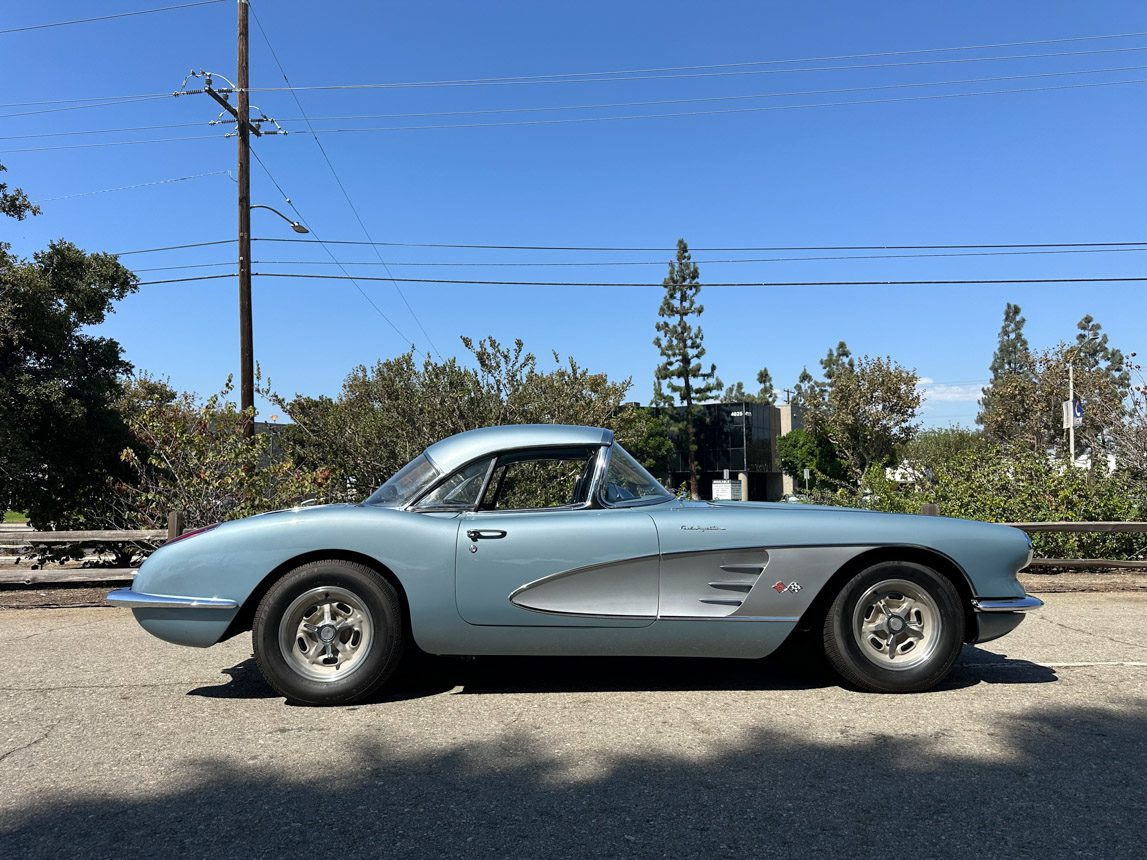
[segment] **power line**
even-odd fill
[[[1103,277],[968,279],[859,280],[847,281],[776,281],[754,282],[713,282],[698,284],[702,287],[793,287],[975,285],[1069,284],[1084,283],[1130,283],[1147,282],[1147,276],[1141,277]],[[664,287],[662,282],[572,282],[439,279],[396,278],[306,273],[278,273],[254,272],[254,277],[310,279],[314,280],[387,281],[395,280],[406,283],[450,285],[494,286],[581,287]],[[235,277],[234,273],[138,282],[140,286],[158,284],[179,283]]]
[[[184,283],[237,277],[237,271],[224,274],[204,275],[190,277],[176,278],[137,282],[138,286],[178,283]]]
[[[500,122],[430,124],[394,126],[322,129],[325,134],[404,131],[572,124],[722,115],[808,109],[942,100],[997,95],[1060,91],[1147,83],[1147,78],[1131,80],[1011,89],[859,100],[852,100],[790,105],[778,105],[708,110],[551,119],[520,120]]]
[[[221,170],[179,177],[164,179],[124,186],[77,193],[42,199],[38,202],[50,202],[107,193],[117,192],[141,188],[175,183],[208,177],[223,175],[231,175],[225,170]]]
[[[813,62],[895,56],[1015,47],[1128,38],[1147,36],[1147,31],[1081,36],[985,44],[828,56],[819,56],[794,59],[765,60],[718,64],[572,73],[553,73],[544,75],[491,78],[461,79],[456,83],[481,83],[487,81],[510,80],[522,80],[528,78],[555,78],[690,70],[804,62]],[[0,103],[0,108],[18,106],[30,106],[86,102],[170,98],[173,93],[166,93],[87,97],[47,100]],[[436,82],[414,82],[415,84],[436,83],[455,83],[452,81]],[[369,86],[405,86],[400,83]],[[1034,56],[1059,56],[1046,54]]]
[[[306,121],[312,134],[317,132],[309,125],[313,121],[331,121],[373,119],[391,119],[510,114],[606,109],[615,108],[756,100],[761,99],[883,91],[1062,77],[1081,75],[1129,72],[1147,69],[1147,65],[986,77],[924,82],[912,82],[856,87],[819,89],[737,95],[647,100],[550,106],[375,114],[286,117],[283,122]],[[39,133],[2,136],[0,140],[10,140],[130,132],[134,131],[202,127],[203,122],[198,122]]]
[[[692,252],[724,252],[841,251],[891,250],[1023,249],[1056,248],[1109,248],[1147,246],[1147,242],[1122,241],[1112,242],[1008,243],[838,245],[707,247],[690,247]],[[328,239],[323,242],[328,245],[341,245],[362,246],[376,244],[384,246],[399,247],[502,250],[593,252],[676,252],[676,247],[599,246],[482,244],[395,242],[367,242],[359,240],[340,240]],[[253,241],[301,244],[313,244],[316,240],[270,237],[253,237]]]
[[[399,335],[403,342],[413,343],[379,307],[370,297],[353,276],[344,268],[342,264],[308,223],[291,198],[287,195],[261,158],[256,150],[252,149],[251,153],[284,200],[295,214],[301,224],[307,227],[316,242],[321,245],[326,252],[343,273],[346,278],[352,282],[357,290],[383,320]]]
[[[147,101],[170,98],[172,94],[160,94],[152,96],[144,96],[112,100],[100,99],[87,104],[83,104],[10,113],[0,115],[0,118],[11,118],[92,108],[103,107],[113,107]]]
[[[225,239],[221,240],[203,241],[198,242],[172,245],[141,249],[135,249],[117,252],[114,252],[113,256],[125,256],[130,255],[178,250],[237,243],[237,239]]]
[[[211,134],[213,135],[200,135],[124,141],[113,141],[64,145],[52,147],[39,147],[11,148],[0,150],[4,153],[22,153],[60,151],[64,150],[96,148],[188,141],[209,139],[218,140],[224,140],[223,136]]]
[[[701,283],[700,287],[786,287],[952,285],[1055,284],[1084,283],[1120,283],[1147,282],[1147,277],[1070,277],[1066,278],[943,279],[820,281],[715,282]],[[592,287],[664,287],[663,282],[580,282],[449,279],[393,278],[404,283],[487,286]],[[388,281],[392,278],[308,273],[273,273],[259,272],[253,274],[258,277],[339,280]]]
[[[989,284],[1084,283],[1147,283],[1147,276],[1141,277],[995,277],[991,279],[912,280],[908,281],[746,281],[701,283],[699,287],[926,287],[985,286]],[[489,281],[447,280],[434,277],[376,277],[349,275],[326,275],[309,273],[253,272],[254,277],[294,277],[305,280],[332,281],[399,281],[405,283],[436,283],[451,286],[496,287],[665,287],[661,282],[573,281]],[[225,277],[235,277],[235,273],[222,275],[196,275],[192,277],[172,277],[157,281],[140,281],[138,286],[145,287],[160,283],[186,283],[192,281],[210,281]]]
[[[326,134],[409,131],[591,123],[724,115],[793,110],[929,101],[1000,95],[1063,91],[1129,85],[1147,83],[1147,79],[1128,80],[1036,87],[872,99],[707,110],[551,119],[541,119],[492,122],[425,124],[395,126],[331,128],[296,133],[317,136],[320,131]],[[2,148],[1,153],[29,153],[213,139],[224,139],[217,135],[195,135],[191,136],[72,144],[48,147]]]
[[[696,265],[749,264],[788,262],[817,262],[886,259],[903,259],[1030,255],[1143,252],[1147,247],[1129,248],[1070,249],[1054,250],[966,252],[913,254],[857,255],[724,259],[694,259]],[[523,262],[491,261],[487,262],[399,261],[391,260],[388,264],[371,261],[342,261],[343,266],[369,266],[386,265],[398,267],[437,267],[444,268],[477,267],[481,268],[506,267],[540,268],[561,267],[665,266],[666,260],[640,261],[537,261]],[[133,269],[137,272],[168,271],[233,265],[229,262],[176,265]],[[325,266],[333,264],[326,261],[306,260],[254,260],[252,265],[292,265]]]
[[[837,245],[707,247],[695,246],[690,249],[694,252],[732,252],[835,251],[945,250],[980,249],[1136,248],[1147,245],[1147,241],[1119,241],[1113,242],[1005,243]],[[374,244],[396,247],[502,250],[591,252],[677,252],[675,247],[516,245],[396,242],[381,242],[375,243],[358,240],[317,239],[300,239],[273,237],[252,237],[253,242],[363,246]],[[221,239],[114,252],[116,256],[123,256],[231,244],[237,239]],[[280,186],[275,186],[287,200]]]
[[[213,268],[217,268],[227,266],[234,266],[234,261],[188,264],[168,266],[150,267],[138,268],[133,266],[132,271],[136,273],[148,272],[175,271],[192,269]],[[259,261],[253,261],[253,265],[259,264]]]
[[[1147,31],[1116,34],[1103,34],[1091,36],[1082,36],[946,47],[807,57],[801,58],[746,61],[716,64],[645,68],[567,73],[556,73],[526,76],[512,76],[445,81],[437,83],[466,83],[546,78],[584,77],[589,76],[686,71],[806,62],[821,62],[962,51],[981,50],[1127,38],[1147,36]]]
[[[347,191],[324,146],[305,110],[297,94],[292,90],[291,95],[305,121],[309,131],[341,193],[367,239],[373,242],[373,238]],[[253,6],[249,9],[285,83],[290,86],[289,78]],[[399,286],[395,283],[394,288],[432,350],[442,359],[440,352]],[[377,245],[371,245],[372,249],[385,270],[390,273]]]
[[[878,91],[1035,79],[1053,77],[1137,71],[1147,68],[1143,65],[1069,71],[959,79],[929,82],[915,82],[843,88],[834,88],[739,95],[648,100],[553,106],[379,114],[363,114],[311,117],[316,121],[354,120],[359,119],[412,118],[583,110],[693,103],[720,102]],[[295,117],[285,117],[282,122],[297,121]]]
[[[222,2],[224,0],[197,0],[199,1],[169,6],[119,13],[108,15],[40,24],[0,30],[0,35],[44,29],[86,23],[96,22],[143,15],[188,8],[211,5]]]
[[[968,257],[1142,252],[1147,251],[1147,247],[1125,248],[1073,249],[1016,251],[994,251],[819,256],[727,259],[696,259],[692,262],[700,265],[747,264],[790,262],[814,262]],[[439,267],[443,268],[464,267],[601,267],[624,266],[666,266],[666,259],[646,261],[499,261],[479,262],[467,261],[457,262],[435,261],[390,261],[389,265],[400,267]],[[328,265],[322,261],[298,260],[261,260],[256,262],[263,265]],[[344,261],[346,265],[357,266],[380,265],[372,261]]]
[[[91,102],[124,101],[144,100],[164,98],[171,98],[173,94],[169,92],[162,93],[141,94],[114,96],[95,96],[13,102],[0,103],[0,108],[15,107],[52,105]]]
[[[180,128],[203,127],[203,122],[190,123],[165,124],[101,129],[97,129],[51,132],[25,133],[27,134],[0,136],[0,140],[12,140],[85,135],[94,134],[107,134]]]
[[[942,65],[976,62],[993,62],[1111,54],[1145,51],[1147,46],[1128,47],[981,57],[972,57],[836,66],[811,66],[781,69],[753,69],[734,71],[675,72],[671,74],[631,74],[624,72],[584,73],[595,77],[571,75],[562,78],[555,75],[523,76],[519,77],[428,81],[266,87],[251,87],[249,92],[318,91],[329,91],[455,87],[464,86],[564,84],[569,83],[591,83],[640,80],[664,80],[718,77],[733,77],[772,74],[791,74],[811,72],[832,72]],[[799,60],[759,61],[765,63],[799,62]]]

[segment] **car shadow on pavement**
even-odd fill
[[[1144,774],[1147,770],[1147,709],[1141,696],[1105,705],[1014,707],[969,721],[942,710],[923,721],[881,703],[875,719],[861,719],[856,708],[828,708],[776,723],[765,708],[725,726],[702,711],[667,713],[654,701],[611,713],[612,725],[591,705],[580,705],[588,731],[551,729],[555,709],[519,710],[521,720],[460,728],[444,714],[390,733],[365,724],[357,734],[338,735],[336,715],[317,713],[310,736],[268,731],[257,748],[230,749],[226,739],[148,760],[141,750],[115,760],[118,783],[49,783],[33,796],[13,795],[0,816],[0,849],[10,858],[108,857],[433,857],[882,857],[903,852],[930,857],[1141,857]]]
[[[462,694],[501,694],[617,692],[805,690],[836,686],[840,683],[820,654],[798,638],[795,645],[787,643],[775,654],[761,660],[693,658],[566,657],[496,657],[466,658],[436,657],[418,652],[409,655],[386,688],[365,703],[374,704],[420,698],[451,692]],[[1018,660],[966,645],[953,672],[934,692],[962,689],[981,683],[1004,684],[1052,683],[1058,679],[1053,669],[1023,660]],[[222,671],[230,680],[220,684],[197,687],[187,693],[192,696],[229,699],[275,698],[275,692],[266,684],[252,657]]]

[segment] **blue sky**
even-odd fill
[[[377,241],[671,247],[680,235],[695,247],[1143,241],[1145,83],[1024,93],[621,121],[321,134],[324,146],[373,239]],[[431,81],[740,63],[1147,32],[1147,8],[1141,3],[592,3],[313,3],[261,0],[254,8],[294,86]],[[0,160],[45,210],[38,219],[0,224],[0,238],[25,256],[61,235],[89,250],[117,251],[232,238],[235,233],[234,141],[206,123],[219,112],[205,95],[11,117],[57,105],[9,106],[15,102],[169,92],[195,67],[234,77],[234,3],[225,3],[104,22],[0,35],[0,66],[6,82]],[[1006,301],[1020,303],[1035,347],[1073,337],[1075,321],[1091,312],[1126,353],[1144,349],[1147,295],[1142,284],[712,288],[703,291],[705,340],[722,380],[751,382],[763,364],[782,388],[843,338],[857,354],[887,354],[933,381],[922,416],[927,424],[972,423]],[[1145,36],[1116,39],[727,69],[751,74],[569,83],[303,91],[298,95],[311,118],[534,108],[932,84],[928,87],[572,111],[319,121],[318,129],[565,118],[805,104],[1147,79]],[[658,356],[651,343],[660,288],[409,285],[405,297],[440,352],[460,354],[459,335],[520,338],[540,357],[555,350],[614,377],[633,377],[633,399],[648,400]],[[280,392],[334,393],[351,366],[430,346],[391,283],[359,283],[406,337],[404,341],[346,281],[261,279],[254,286],[256,357]],[[129,361],[184,388],[210,393],[238,366],[236,283],[230,279],[148,286],[124,301],[100,331],[121,341]],[[798,254],[696,252],[704,281],[880,280],[1139,276],[1147,270],[1142,252],[708,264],[706,260]],[[395,277],[660,282],[669,253],[505,252],[386,246],[380,251]],[[256,92],[251,101],[293,134],[256,141],[257,151],[317,234],[328,240],[365,238],[288,92]],[[6,11],[4,28],[170,4],[165,0],[33,3]],[[255,242],[256,271],[337,273],[319,245]],[[234,261],[233,244],[123,257],[136,270]],[[252,28],[252,87],[283,83],[256,27]],[[334,252],[354,274],[383,275],[370,248],[339,245]],[[14,139],[20,135],[186,123],[201,125],[110,134]],[[213,139],[26,152],[15,149],[206,135]],[[286,239],[295,235],[270,212],[253,213],[255,236]],[[255,166],[252,201],[287,208],[271,181]],[[234,271],[224,266],[139,273],[142,280]],[[935,63],[944,60],[1068,52],[1068,56]],[[651,261],[656,265],[541,266],[588,261]],[[72,195],[189,176],[198,178],[107,193]]]

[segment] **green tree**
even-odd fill
[[[829,347],[825,357],[819,361],[822,371],[823,379],[819,380],[812,376],[807,367],[803,368],[794,387],[792,402],[801,412],[824,410],[833,379],[841,372],[853,372],[855,368],[855,361],[845,341],[841,340],[835,349]]]
[[[794,409],[802,414],[814,403],[819,399],[819,390],[817,381],[808,370],[807,367],[803,367],[794,386],[790,403]]]
[[[760,389],[755,393],[751,393],[745,390],[743,383],[739,381],[733,385],[726,388],[721,398],[723,403],[762,403],[775,405],[777,396],[770,373],[767,368],[762,368],[758,373],[756,378]]]
[[[998,343],[990,366],[991,378],[988,385],[983,388],[976,420],[992,438],[1002,441],[1023,437],[1028,420],[1027,415],[1017,407],[1026,400],[1035,381],[1036,364],[1023,330],[1026,320],[1021,314],[1021,306],[1008,302],[1005,307],[1003,321],[998,337]]]
[[[678,239],[676,260],[670,262],[668,274],[663,283],[665,294],[658,311],[657,334],[653,341],[663,359],[656,369],[654,406],[672,406],[679,402],[683,408],[681,418],[675,422],[683,430],[686,439],[690,493],[693,498],[699,498],[696,433],[699,410],[696,405],[719,396],[722,386],[713,363],[707,371],[702,369],[701,359],[705,356],[701,326],[690,321],[700,317],[705,309],[697,301],[700,290],[698,267],[692,261],[686,242]]]
[[[826,376],[825,382],[819,384],[818,398],[809,405],[805,415],[806,426],[816,435],[822,435],[829,439],[855,482],[859,483],[864,474],[874,465],[884,465],[892,461],[897,447],[912,438],[920,427],[914,420],[922,400],[917,372],[905,368],[888,357],[864,357],[856,362],[839,349],[822,362]]]
[[[429,444],[456,433],[484,426],[525,423],[568,423],[613,428],[624,445],[642,437],[649,424],[622,402],[631,382],[613,382],[604,374],[590,372],[571,358],[564,360],[554,354],[554,368],[545,371],[519,340],[509,347],[490,337],[476,342],[464,337],[463,342],[473,358],[474,368],[464,366],[453,358],[438,363],[427,355],[420,364],[411,352],[350,371],[337,398],[296,396],[289,400],[267,388],[262,392],[289,415],[294,423],[283,426],[281,439],[285,453],[303,469],[329,471],[332,498],[351,500],[361,499]]]
[[[671,430],[669,418],[660,410],[628,403],[618,411],[611,425],[617,440],[647,469],[654,475],[666,481],[670,478],[671,467],[676,451],[670,434]]]
[[[987,436],[981,432],[960,427],[925,429],[907,442],[899,447],[897,454],[898,460],[911,466],[915,471],[934,474],[936,470],[966,454],[986,450],[991,443]]]
[[[1121,472],[1110,475],[1078,469],[1066,469],[1051,460],[1042,452],[994,444],[979,450],[969,450],[936,468],[936,481],[920,500],[935,502],[943,515],[995,522],[1070,521],[1120,521],[1141,519],[1147,511],[1142,486],[1136,487]],[[1037,557],[1064,558],[1126,558],[1141,550],[1139,535],[1077,534],[1042,533],[1034,536]]]
[[[86,330],[103,322],[115,302],[138,289],[136,277],[108,254],[88,254],[66,241],[56,241],[29,261],[16,258],[0,243],[0,508],[24,509],[37,527],[104,526],[113,485],[125,476],[119,456],[130,436],[114,401],[121,394],[123,377],[130,369],[116,340],[88,334]]]
[[[855,370],[856,365],[851,353],[845,341],[841,340],[835,349],[830,348],[825,357],[820,362],[826,383],[830,385],[838,372],[850,372]]]
[[[825,436],[818,436],[803,428],[797,428],[778,438],[777,452],[781,469],[795,480],[798,486],[804,487],[803,471],[807,468],[811,472],[807,488],[814,490],[838,487],[848,476],[847,471],[839,459],[830,441]]]
[[[23,220],[30,215],[36,215],[40,213],[39,207],[30,201],[25,192],[19,188],[10,189],[6,183],[0,182],[0,214],[19,220]],[[0,163],[0,174],[8,169]]]
[[[204,399],[190,392],[177,393],[165,383],[145,376],[132,380],[120,400],[132,433],[131,444],[122,451],[121,458],[132,471],[132,480],[120,483],[116,499],[117,517],[132,528],[161,528],[166,522],[169,510],[183,511],[189,526],[200,526],[290,506],[327,493],[330,476],[326,471],[299,469],[290,458],[276,455],[274,435],[260,432],[249,440],[244,429],[253,416],[242,412],[230,398],[233,390],[231,378],[220,391]]]
[[[1123,367],[1128,379],[1127,395],[1120,403],[1090,403],[1085,409],[1085,420],[1089,414],[1103,426],[1118,468],[1124,472],[1143,489],[1147,489],[1147,379],[1142,366],[1135,362],[1135,353],[1131,353],[1124,362]]]

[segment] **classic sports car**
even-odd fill
[[[638,655],[761,658],[776,650],[797,627],[813,630],[834,670],[853,686],[876,693],[928,690],[948,675],[964,642],[984,642],[1009,633],[1040,600],[1027,596],[1015,575],[1031,558],[1028,535],[1008,527],[939,517],[899,515],[807,505],[688,501],[675,498],[603,429],[556,425],[515,425],[468,431],[432,444],[360,504],[319,506],[268,513],[189,532],[159,548],[141,567],[132,587],[111,592],[109,602],[130,607],[145,630],[168,642],[205,647],[250,629],[257,663],[271,686],[293,702],[335,705],[360,700],[387,682],[409,643],[438,655]]]

